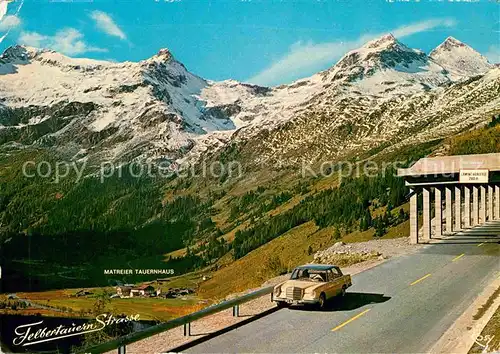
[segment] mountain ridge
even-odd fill
[[[447,92],[450,87],[491,71],[495,73],[495,67],[473,49],[450,37],[428,55],[421,51],[409,48],[391,34],[387,34],[345,54],[335,65],[322,72],[286,85],[266,87],[230,80],[214,82],[190,73],[165,47],[152,57],[138,62],[117,63],[87,59],[72,59],[54,51],[22,46],[9,47],[0,57],[0,143],[11,147],[17,144],[55,147],[72,151],[73,159],[111,160],[125,162],[135,160],[145,160],[190,163],[234,143],[250,142],[256,137],[270,132],[267,139],[261,140],[268,150],[254,158],[259,161],[272,154],[287,153],[275,143],[283,133],[283,127],[296,125],[309,115],[316,117],[335,116],[305,135],[292,136],[284,140],[298,146],[320,133],[343,126],[352,126],[358,132],[372,126],[374,113],[404,102],[432,99]],[[416,126],[403,117],[378,123],[386,135],[378,143],[387,141],[398,126]],[[344,136],[344,146],[360,145],[352,141],[369,133],[359,136]],[[443,61],[443,51],[456,53],[456,60]],[[498,75],[494,73],[490,80],[498,82]],[[316,159],[322,152],[316,151]],[[358,149],[347,149],[353,153]]]

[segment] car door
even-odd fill
[[[343,283],[342,279],[342,275],[341,271],[337,268],[333,268],[330,270],[332,278],[331,284],[332,292],[333,296],[334,296],[338,295],[341,291]]]
[[[350,282],[350,276],[348,275],[344,275],[340,269],[339,267],[335,267],[334,270],[334,272],[338,274],[338,277],[340,285],[339,292],[343,286],[347,286],[346,287],[351,285]]]
[[[328,270],[327,273],[327,283],[326,288],[327,286],[326,294],[327,292],[327,297],[330,298],[336,296],[337,292],[337,283],[336,285],[337,280],[334,273],[330,270]]]

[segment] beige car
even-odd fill
[[[300,266],[294,269],[290,279],[275,286],[272,295],[272,300],[276,302],[281,307],[298,304],[315,304],[320,308],[324,308],[327,301],[334,297],[339,295],[343,296],[352,283],[350,275],[344,275],[339,267],[332,265],[312,264]]]

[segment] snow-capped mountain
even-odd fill
[[[423,52],[418,50],[412,49],[399,42],[391,33],[378,39],[369,42],[361,48],[348,53],[334,66],[324,74],[326,80],[334,81],[339,80],[356,85],[363,92],[369,94],[383,94],[397,90],[398,94],[419,91],[423,88],[434,88],[451,82],[450,78],[440,65],[436,63]]]
[[[494,65],[490,64],[486,58],[467,45],[452,37],[448,37],[445,41],[430,53],[430,57],[437,63],[448,71],[453,76],[464,76],[481,75],[492,69]]]
[[[329,69],[291,84],[274,87],[263,87],[230,80],[219,82],[208,81],[192,74],[165,49],[149,59],[135,63],[129,62],[121,63],[69,58],[53,51],[18,46],[7,49],[0,58],[0,144],[7,146],[31,145],[54,146],[68,152],[74,159],[87,157],[99,160],[165,159],[173,161],[194,161],[204,154],[212,154],[232,142],[249,148],[248,155],[254,156],[256,162],[278,161],[282,164],[295,163],[304,158],[312,161],[365,151],[387,144],[396,144],[413,139],[422,140],[445,136],[479,123],[499,107],[499,69],[490,64],[478,52],[450,37],[428,56],[421,51],[409,48],[390,35],[386,35],[346,54]]]
[[[240,115],[252,115],[253,119],[233,136],[233,141],[241,142],[241,155],[252,156],[256,163],[268,163],[281,166],[346,158],[382,148],[395,148],[401,145],[448,137],[490,119],[493,113],[498,113],[500,105],[500,70],[492,66],[480,76],[475,68],[483,64],[483,57],[478,53],[468,57],[470,71],[465,70],[451,72],[421,51],[408,48],[391,35],[386,35],[348,53],[329,69],[305,79],[270,89],[264,99],[245,95],[242,101],[226,99],[225,104],[237,103],[241,105]],[[213,93],[213,86],[208,89]]]
[[[84,59],[73,59],[51,51],[18,46],[7,49],[0,59],[0,87],[1,107],[0,116],[0,140],[18,142],[70,146],[81,157],[90,154],[97,154],[107,159],[133,158],[140,155],[175,157],[179,150],[190,146],[193,142],[188,136],[235,129],[234,124],[224,112],[206,109],[197,96],[208,83],[204,80],[188,72],[184,66],[173,58],[168,50],[162,50],[150,59],[136,63],[116,63]]]
[[[256,163],[282,166],[299,165],[304,162],[313,164],[325,161],[334,161],[350,159],[356,156],[369,156],[384,149],[392,150],[398,147],[438,139],[446,138],[490,120],[492,115],[500,113],[500,69],[496,68],[481,76],[475,77],[432,90],[424,90],[412,94],[372,95],[349,92],[339,92],[327,96],[319,95],[310,101],[308,108],[289,121],[269,131],[255,131],[247,136],[240,132],[239,137],[244,141],[241,145],[247,152],[241,150],[240,155],[247,155],[252,152]]]

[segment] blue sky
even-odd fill
[[[347,51],[358,47],[368,40],[390,31],[406,45],[429,52],[448,36],[452,36],[470,45],[494,62],[499,62],[500,44],[500,3],[493,1],[453,1],[317,0],[123,0],[119,1],[105,0],[15,0],[7,4],[6,0],[0,0],[0,51],[11,45],[18,43],[55,49],[70,56],[123,61],[137,61],[154,55],[161,48],[168,48],[191,72],[212,80],[233,79],[267,85],[287,83],[331,66]]]

